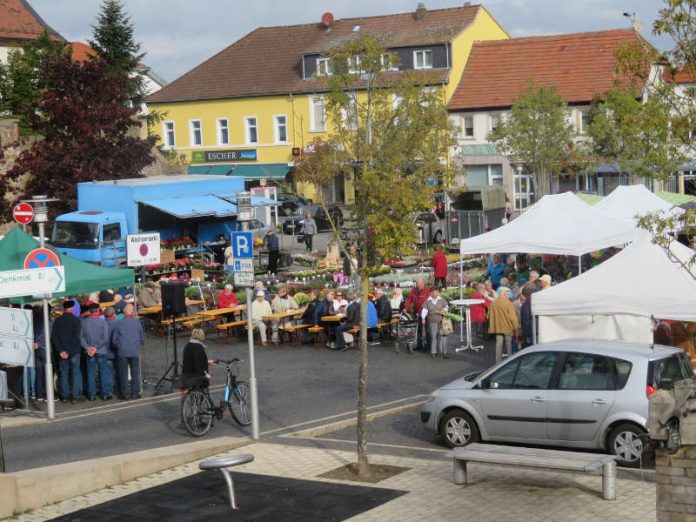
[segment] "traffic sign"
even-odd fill
[[[46,248],[36,248],[28,253],[24,261],[24,268],[28,269],[49,268],[62,266],[61,265],[60,257],[54,252]]]
[[[39,295],[63,292],[65,291],[65,270],[63,266],[58,267],[8,271],[0,271],[0,298],[4,298]]]
[[[154,233],[127,235],[127,266],[140,266],[160,263],[160,233]]]
[[[11,364],[34,367],[33,349],[32,345],[34,341],[31,339],[0,336],[0,362],[7,364]]]
[[[233,259],[233,272],[249,272],[254,273],[253,259],[247,259],[241,258],[243,259]]]
[[[31,311],[22,309],[0,307],[0,336],[5,335],[9,335],[27,337],[31,336],[32,332],[32,318]]]
[[[250,288],[254,286],[255,281],[254,280],[254,272],[233,272],[234,282],[235,286],[242,287],[246,287]]]
[[[253,234],[250,232],[231,232],[231,243],[233,254],[232,258],[253,258]]]
[[[0,363],[20,365],[34,367],[32,312],[29,310],[0,307]]]
[[[28,224],[32,222],[34,218],[34,209],[30,204],[26,203],[18,203],[13,209],[13,216],[16,222],[20,224]]]

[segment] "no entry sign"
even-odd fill
[[[34,218],[34,211],[32,206],[27,203],[18,203],[13,209],[13,214],[14,220],[18,223],[23,225],[28,224],[32,222]]]

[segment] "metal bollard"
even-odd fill
[[[466,461],[454,458],[454,484],[460,485],[467,484],[467,465]]]
[[[602,495],[604,500],[616,500],[616,490],[615,486],[617,469],[615,461],[603,463],[602,478]]]

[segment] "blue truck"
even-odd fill
[[[185,237],[192,239],[198,247],[217,242],[221,236],[228,237],[230,232],[238,230],[236,206],[233,202],[237,193],[244,190],[244,179],[239,177],[208,175],[179,175],[107,181],[78,183],[78,211],[57,216],[53,226],[50,243],[60,252],[83,261],[109,266],[126,266],[126,235],[159,231],[161,241]]]

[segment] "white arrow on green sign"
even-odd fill
[[[65,291],[65,270],[63,266],[57,267],[43,268],[8,271],[0,271],[0,298],[5,298],[58,293]]]

